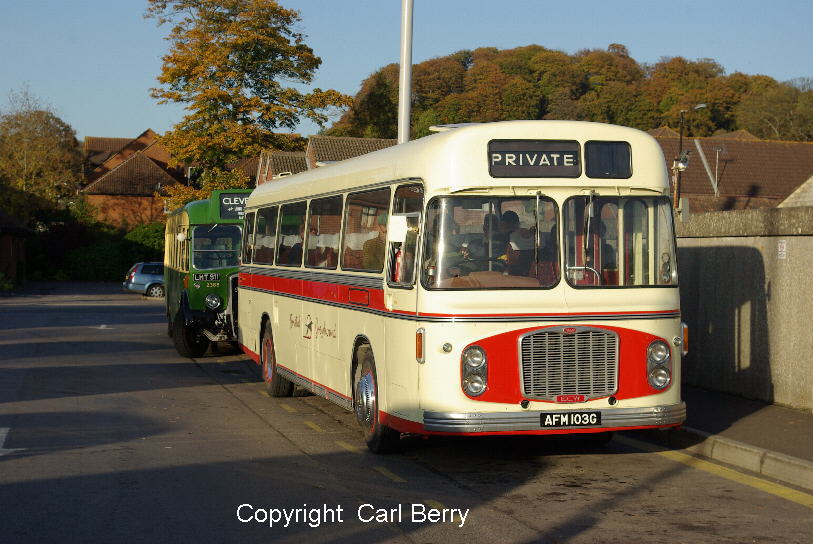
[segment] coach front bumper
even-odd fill
[[[540,423],[542,415],[555,411],[539,411],[471,413],[457,413],[424,411],[424,430],[432,432],[461,433],[534,431],[552,432],[574,430],[594,430],[624,428],[663,427],[682,423],[686,418],[686,404],[682,402],[678,404],[640,408],[592,409],[585,411],[601,413],[601,424],[594,426],[578,426],[542,427]]]

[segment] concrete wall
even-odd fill
[[[807,410],[813,410],[813,207],[716,212],[691,216],[688,221],[677,223],[682,318],[690,326],[689,339],[690,353],[684,362],[684,382],[702,387]]]

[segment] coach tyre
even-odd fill
[[[271,397],[287,397],[292,395],[293,391],[293,383],[279,375],[277,371],[274,343],[270,325],[266,322],[263,332],[261,351],[262,365],[262,374],[264,379],[267,392]]]
[[[172,335],[174,344],[177,351],[182,357],[199,358],[206,352],[210,342],[198,331],[193,327],[187,326],[182,312],[180,310],[173,321],[173,328]]]
[[[368,449],[374,453],[380,454],[393,452],[397,449],[400,438],[400,433],[380,423],[380,414],[378,402],[378,395],[377,378],[372,351],[369,346],[361,346],[358,351],[356,368],[353,382],[354,408],[356,417],[363,430]]]

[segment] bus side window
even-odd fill
[[[276,242],[277,214],[278,208],[275,206],[260,209],[257,213],[257,218],[254,239],[254,263],[265,264],[273,264]]]
[[[390,264],[388,276],[389,283],[394,285],[409,286],[413,285],[415,277],[415,267],[419,234],[420,220],[423,207],[423,187],[417,184],[399,186],[394,195],[392,211],[394,215],[407,215],[407,233],[403,242],[391,242],[389,250],[390,254]]]
[[[243,235],[243,250],[242,263],[247,264],[252,262],[254,231],[255,212],[245,213]]]
[[[279,232],[278,249],[276,257],[276,264],[286,266],[301,266],[302,262],[306,212],[307,203],[305,201],[282,205]]]
[[[335,269],[338,263],[339,237],[341,226],[342,196],[334,196],[311,201],[308,223],[308,231],[306,261],[306,266],[316,268]]]
[[[390,194],[390,188],[384,188],[350,194],[347,198],[345,208],[345,216],[341,265],[344,270],[359,270],[373,272],[382,272],[386,248],[385,242]]]

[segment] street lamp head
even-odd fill
[[[707,107],[708,106],[704,103],[700,103],[693,107],[695,108],[692,109],[697,110],[702,109]]]

